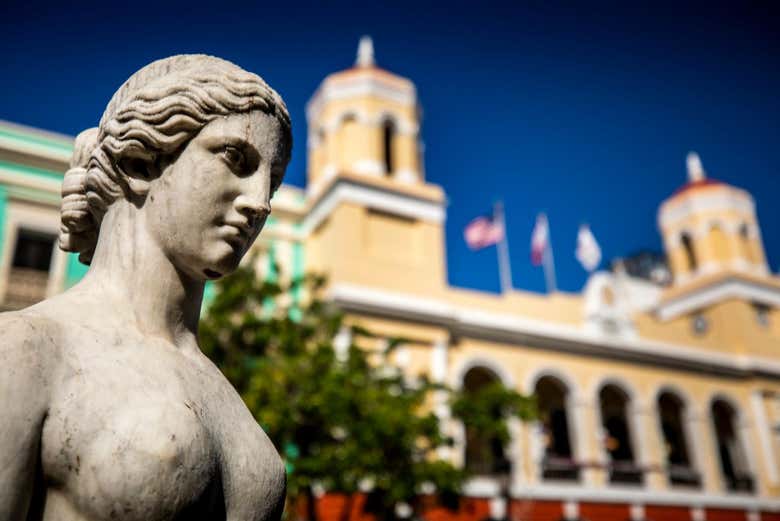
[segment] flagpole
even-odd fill
[[[546,214],[544,216],[547,226],[547,241],[542,260],[548,294],[554,292],[558,289],[557,288],[554,262],[554,258],[552,246],[551,235],[549,223]]]
[[[509,252],[506,226],[502,201],[497,201],[494,205],[494,213],[493,215],[494,221],[499,222],[502,228],[502,238],[497,245],[497,252],[502,293],[507,293],[512,289],[513,285],[511,275],[511,269],[509,257]]]

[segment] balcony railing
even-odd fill
[[[620,484],[641,485],[643,482],[643,476],[646,470],[639,466],[634,461],[613,461],[608,465],[609,471],[609,482],[615,484]]]
[[[754,476],[747,474],[739,474],[741,475],[726,476],[726,486],[729,491],[738,492],[746,492],[751,493],[755,491],[755,487]]]
[[[687,465],[672,464],[667,466],[667,476],[670,484],[695,487],[701,487],[701,475],[694,469]]]
[[[580,465],[571,458],[554,456],[545,456],[541,463],[542,469],[542,479],[547,480],[575,481],[579,480],[580,470]]]
[[[9,273],[4,302],[4,307],[11,309],[17,309],[29,306],[38,302],[45,298],[48,281],[49,272],[34,269],[13,267]]]

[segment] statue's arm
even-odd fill
[[[51,335],[40,329],[41,325],[15,314],[0,314],[0,520],[22,521],[26,518],[34,485],[36,469],[40,452],[41,431],[49,400],[51,359],[45,353],[44,339],[50,339]]]

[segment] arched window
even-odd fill
[[[660,424],[665,448],[667,478],[672,485],[689,485],[696,486],[700,485],[700,475],[693,469],[685,432],[684,419],[685,406],[682,400],[676,395],[670,392],[663,392],[658,396],[657,405]]]
[[[384,161],[385,173],[388,177],[393,173],[395,165],[395,159],[393,149],[396,131],[396,124],[389,118],[384,120],[382,128],[383,134],[383,145]]]
[[[535,390],[540,422],[542,426],[544,439],[544,458],[542,462],[542,475],[543,479],[564,480],[577,480],[579,476],[578,468],[573,459],[573,453],[566,405],[568,390],[562,382],[552,376],[544,376],[536,382]]]
[[[692,272],[697,269],[697,261],[692,242],[690,235],[687,233],[683,233],[681,237],[681,243],[684,249],[686,257],[687,265],[687,270]]]
[[[478,475],[488,475],[508,472],[509,462],[505,456],[501,440],[487,437],[476,428],[467,424],[465,428],[466,439],[465,456],[465,469],[471,473]],[[494,372],[484,367],[474,367],[465,374],[463,381],[463,390],[467,393],[475,393],[489,386],[500,384],[500,380]],[[491,411],[497,418],[502,411]]]
[[[743,223],[740,225],[739,232],[740,252],[743,258],[751,262],[756,262],[753,254],[753,250],[750,243],[750,236],[749,229],[747,223]]]
[[[628,394],[616,385],[608,384],[602,388],[599,395],[602,424],[605,435],[605,448],[610,458],[610,483],[641,484],[642,480],[642,473],[635,463],[634,452],[627,414],[629,401]]]
[[[733,407],[724,400],[718,399],[713,402],[711,408],[712,419],[716,437],[721,470],[727,490],[752,492],[754,488],[753,478],[749,470],[746,457],[736,427],[737,414]]]

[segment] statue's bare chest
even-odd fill
[[[154,358],[122,348],[88,356],[75,356],[64,370],[57,400],[52,404],[43,430],[41,452],[43,472],[50,486],[61,491],[75,510],[91,519],[159,520],[166,519],[225,519],[226,502],[225,479],[235,485],[226,494],[236,493],[245,499],[246,514],[236,518],[266,519],[252,512],[265,512],[268,493],[256,476],[265,474],[269,454],[278,458],[268,440],[222,376],[188,363],[177,353],[160,353]]]

